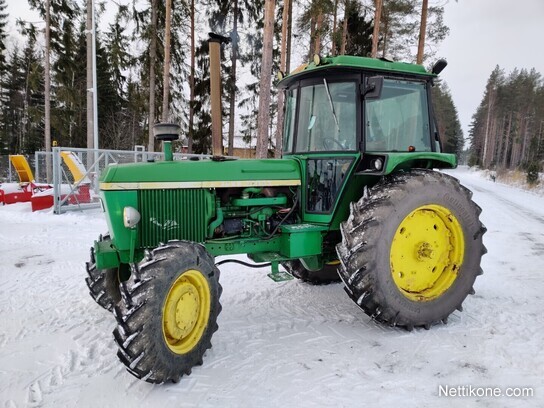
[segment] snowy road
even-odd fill
[[[465,301],[463,313],[455,312],[447,325],[409,332],[376,325],[346,296],[340,284],[313,287],[295,280],[278,284],[266,277],[267,271],[228,265],[222,268],[223,310],[219,320],[219,328],[201,366],[178,384],[155,386],[135,380],[118,361],[113,338],[114,318],[91,301],[84,280],[84,265],[90,244],[106,227],[101,213],[53,215],[48,213],[31,213],[27,204],[0,207],[0,408],[27,407],[152,407],[156,406],[189,407],[365,406],[382,407],[544,407],[544,198],[485,180],[465,169],[450,172],[474,191],[474,199],[483,209],[482,220],[489,230],[484,239],[489,252],[483,259],[484,274],[476,281],[476,294]],[[484,397],[448,398],[439,396],[439,387],[461,385],[480,387],[533,387],[535,396],[528,398]]]

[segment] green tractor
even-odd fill
[[[172,160],[171,142],[179,132],[175,125],[161,124],[156,128],[156,137],[163,141],[165,161],[111,166],[101,174],[100,189],[110,234],[99,238],[92,247],[87,280],[91,295],[102,307],[113,311],[117,324],[114,333],[120,359],[134,376],[151,383],[176,382],[196,365],[201,365],[217,326],[221,293],[219,264],[228,261],[246,263],[235,258],[216,262],[215,257],[245,254],[253,261],[249,266],[270,265],[272,279],[281,280],[294,277],[317,285],[341,280],[349,297],[374,320],[390,326],[428,328],[447,319],[473,290],[476,277],[481,274],[480,261],[486,251],[481,239],[486,229],[479,220],[480,209],[471,199],[471,192],[454,178],[434,169],[456,168],[456,156],[440,152],[439,137],[431,103],[431,86],[446,62],[441,59],[429,73],[422,66],[361,57],[341,56],[313,60],[282,79],[279,84],[286,96],[282,159],[240,160],[219,156],[196,160]]]

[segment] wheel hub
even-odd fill
[[[417,252],[417,257],[419,261],[423,261],[425,259],[432,259],[434,252],[431,246],[428,242],[422,242],[419,247],[418,251]]]
[[[456,218],[447,208],[437,205],[427,205],[418,208],[406,216],[400,224],[393,238],[390,256],[391,272],[395,283],[401,292],[410,299],[416,301],[429,301],[442,295],[451,287],[455,280],[464,255],[464,235],[460,224]]]
[[[183,354],[189,351],[197,345],[207,325],[210,312],[210,297],[209,286],[204,276],[199,271],[193,270],[188,270],[177,278],[170,288],[164,304],[162,321],[163,323],[163,332],[165,340],[169,349],[177,354]]]

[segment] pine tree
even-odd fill
[[[6,58],[5,54],[6,52],[6,40],[8,36],[7,31],[8,17],[6,0],[0,0],[0,73],[5,72],[6,68],[7,68],[6,63]]]
[[[7,63],[6,54],[7,25],[7,21],[8,17],[6,0],[0,0],[0,155],[6,149],[7,151],[8,142],[3,137],[6,133],[2,129],[5,125],[5,113],[7,108],[6,105],[9,101],[6,91],[4,87],[5,77],[9,67]]]
[[[346,4],[346,9],[340,25],[340,30],[344,31],[345,25],[345,34],[338,33],[338,37],[344,37],[344,41],[342,45],[343,49],[343,53],[350,55],[363,56],[371,56],[372,44],[373,24],[371,18],[367,14],[367,10],[361,7],[359,3],[355,1],[348,1]],[[342,54],[342,48],[338,51]]]
[[[149,97],[148,108],[148,118],[146,126],[148,134],[148,150],[154,150],[155,144],[152,133],[152,127],[157,118],[161,118],[162,104],[156,103],[164,92],[163,76],[158,74],[164,71],[164,32],[166,13],[164,3],[157,0],[149,0],[148,7],[141,10],[133,8],[133,18],[136,24],[135,38],[143,42],[145,47],[141,54],[136,57],[137,71],[141,82],[147,88]],[[174,112],[185,102],[182,90],[185,82],[187,81],[189,66],[186,62],[186,55],[188,48],[186,39],[189,34],[187,20],[190,14],[190,10],[187,6],[186,1],[172,1],[171,45],[171,70],[170,79],[171,83],[169,99],[172,103],[172,110],[171,119],[175,121],[185,121],[186,115],[181,115]]]
[[[526,169],[534,162],[540,162],[544,157],[543,146],[543,127],[544,101],[542,77],[535,69],[516,69],[507,75],[497,66],[492,72],[488,80],[482,100],[473,117],[470,130],[471,148],[471,164],[478,164],[486,168],[515,168]]]
[[[334,11],[334,5],[332,0],[311,0],[306,6],[298,19],[298,29],[303,32],[309,34],[308,60],[311,60],[314,54],[321,54],[323,51],[323,40],[328,34],[330,30],[330,23],[328,17],[333,15]]]
[[[2,111],[2,138],[7,147],[8,153],[18,153],[23,151],[24,145],[24,133],[18,124],[24,122],[24,75],[22,71],[22,65],[20,50],[15,46],[9,56],[9,62],[5,65],[8,68],[4,77],[3,85],[8,103],[5,104]]]
[[[209,153],[211,149],[211,125],[210,102],[210,87],[209,64],[209,52],[208,41],[204,39],[195,50],[195,54],[197,66],[195,80],[195,97],[193,102],[195,118],[195,124],[193,132],[192,145],[193,152],[202,154]]]
[[[459,156],[462,152],[464,144],[463,134],[456,107],[451,96],[450,90],[443,81],[432,88],[433,108],[436,118],[443,152],[455,154]]]

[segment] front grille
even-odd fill
[[[211,215],[211,195],[208,190],[200,189],[167,189],[163,190],[139,190],[139,207],[141,215],[140,232],[140,247],[156,247],[159,243],[174,239],[181,239],[199,242],[203,242],[206,236],[206,231]]]

